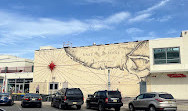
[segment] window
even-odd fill
[[[55,89],[58,89],[58,84],[55,84]]]
[[[145,95],[142,94],[138,96],[137,95],[137,100],[145,98],[143,96]]]
[[[100,97],[105,97],[106,95],[107,94],[103,91],[101,91],[98,93]]]
[[[144,94],[144,98],[154,98],[155,96],[155,94]]]
[[[170,94],[159,94],[160,99],[161,98],[168,99],[174,99],[172,95]]]
[[[0,83],[3,83],[3,79],[0,79]]]
[[[53,89],[53,84],[50,84],[50,89]]]
[[[175,63],[180,63],[180,48],[178,47],[173,47],[169,48],[158,48],[154,49],[153,53],[154,51],[154,64],[160,64]]]
[[[57,90],[58,88],[58,83],[50,83],[50,90]]]

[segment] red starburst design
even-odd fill
[[[52,71],[55,67],[56,66],[52,61],[49,66],[50,70]]]

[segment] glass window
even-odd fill
[[[155,96],[155,94],[144,94],[144,98],[154,98]]]
[[[159,97],[166,99],[174,99],[174,97],[170,94],[159,94]]]
[[[8,79],[8,83],[15,83],[15,79]]]
[[[17,78],[16,83],[23,83],[24,81],[24,79],[18,79]]]
[[[118,97],[116,98],[121,97],[121,93],[118,91],[108,91],[108,96],[113,98],[113,97],[115,98]]]
[[[50,89],[53,89],[53,84],[50,84]]]
[[[29,83],[33,81],[32,79],[25,79],[25,83]]]
[[[58,89],[58,84],[55,84],[55,89]]]
[[[144,97],[144,95],[142,94],[138,96],[137,95],[137,100],[145,98]]]
[[[99,96],[103,96],[102,97],[106,96],[106,93],[104,91],[100,91],[99,94]]]
[[[3,83],[3,79],[0,79],[0,83]]]
[[[172,47],[170,48],[160,48],[154,49],[154,64],[160,64],[175,63],[180,63],[180,52],[179,47]]]
[[[68,95],[82,95],[82,94],[81,90],[77,89],[68,89],[66,93]]]

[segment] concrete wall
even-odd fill
[[[69,48],[57,49],[43,50],[35,51],[34,68],[34,73],[33,84],[31,84],[31,90],[35,91],[35,85],[42,82],[44,83],[55,82],[59,82],[59,86],[62,82],[68,81],[68,87],[77,87],[81,88],[85,96],[88,94],[92,94],[98,90],[104,90],[108,88],[107,81],[108,83],[108,70],[110,70],[111,90],[117,90],[117,89],[121,91],[123,96],[129,96],[133,97],[139,94],[139,82],[140,82],[139,78],[147,76],[149,73],[149,45],[148,41],[140,41],[138,42],[134,42],[114,44],[110,44],[95,46]],[[57,66],[51,71],[48,66],[52,62]],[[48,86],[46,86],[39,90],[46,90],[49,94]],[[58,87],[61,88],[63,87]]]

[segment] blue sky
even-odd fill
[[[69,41],[75,46],[85,46],[92,45],[94,41],[97,44],[101,44],[118,43],[139,40],[146,40],[158,38],[175,37],[179,37],[182,30],[188,30],[188,11],[188,0],[0,0],[0,54],[4,54],[15,55],[15,56],[33,59],[34,57],[34,50],[38,50],[42,46],[53,46],[57,48],[63,48],[63,42]]]

